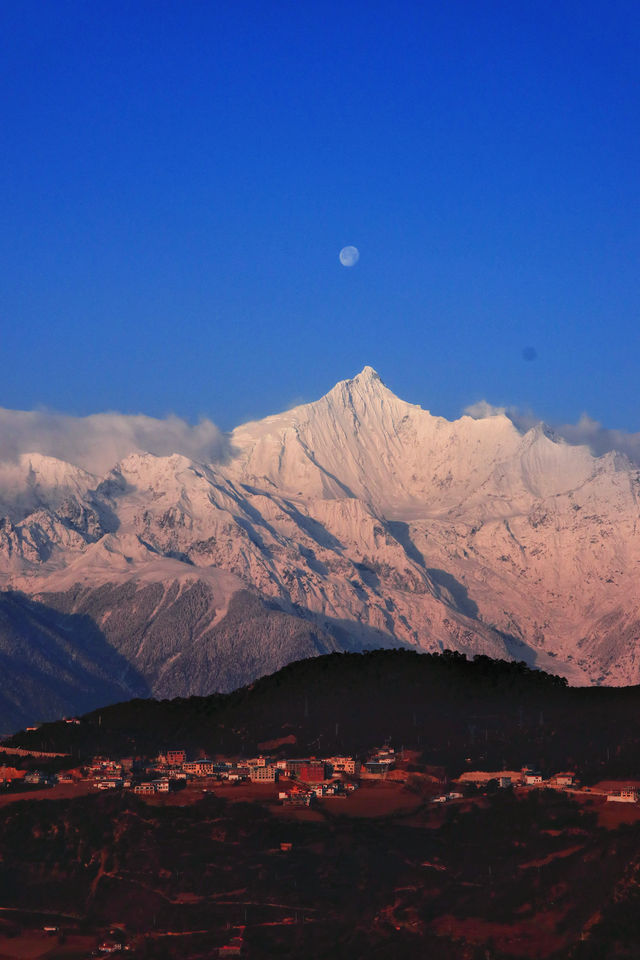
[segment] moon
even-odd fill
[[[349,245],[341,248],[339,255],[339,259],[342,265],[346,267],[353,267],[357,262],[360,256],[359,251],[355,246]]]

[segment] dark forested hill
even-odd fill
[[[477,656],[472,662],[460,654],[424,655],[397,650],[354,654],[333,654],[295,663],[231,694],[164,701],[136,699],[87,714],[79,725],[55,723],[15,736],[11,742],[31,748],[70,752],[76,757],[98,753],[148,753],[173,745],[205,754],[248,754],[260,750],[292,754],[344,752],[359,752],[384,742],[421,750],[427,761],[444,765],[451,774],[477,764],[492,768],[534,764],[548,772],[571,765],[587,776],[640,774],[640,688],[568,688],[564,680],[519,664]]]

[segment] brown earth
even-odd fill
[[[0,793],[0,808],[22,800],[48,800],[71,799],[86,795],[92,792],[97,792],[93,783],[89,781],[83,781],[73,784],[59,784],[53,787],[33,788],[32,790],[7,793]]]
[[[452,915],[445,915],[438,918],[433,927],[437,933],[455,940],[459,938],[469,944],[478,945],[494,942],[499,945],[499,949],[514,958],[530,958],[534,960],[553,954],[567,945],[567,939],[557,932],[557,926],[563,916],[562,911],[538,911],[530,918],[511,924],[491,922],[478,918],[459,918]]]

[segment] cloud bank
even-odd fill
[[[556,430],[569,442],[575,444],[587,443],[597,456],[613,450],[619,451],[625,454],[635,463],[640,465],[640,433],[630,433],[620,430],[605,428],[597,421],[583,413],[578,423],[559,426]]]
[[[584,412],[576,424],[553,423],[549,424],[558,435],[572,445],[587,445],[595,456],[601,456],[612,451],[622,452],[634,463],[640,465],[640,432],[632,433],[621,430],[607,428]],[[481,400],[465,408],[463,412],[477,420],[498,415],[506,415],[522,433],[541,422],[541,418],[535,416],[532,412],[522,411],[515,407],[494,406],[485,400]]]
[[[496,406],[491,404],[485,400],[481,400],[464,408],[463,414],[478,420],[501,415],[507,415],[507,407]]]
[[[98,475],[104,474],[118,461],[132,453],[146,452],[161,456],[178,453],[198,461],[208,463],[223,460],[228,450],[228,441],[212,421],[204,418],[194,426],[174,415],[159,419],[143,415],[127,415],[109,412],[80,417],[47,411],[18,411],[0,408],[0,462],[15,462],[22,453],[39,453],[66,461]]]

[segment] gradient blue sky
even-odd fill
[[[575,421],[584,409],[610,427],[640,430],[638,386],[640,227],[640,4],[633,2],[326,2],[12,0],[0,8],[2,147],[0,151],[0,315],[2,351],[0,406],[28,409],[41,405],[82,415],[102,410],[211,417],[224,429],[317,396],[370,363],[397,394],[450,418],[478,399],[530,407],[551,422]],[[344,244],[358,245],[362,257],[353,269],[342,268],[337,255]],[[526,347],[535,348],[536,360],[522,358]]]

